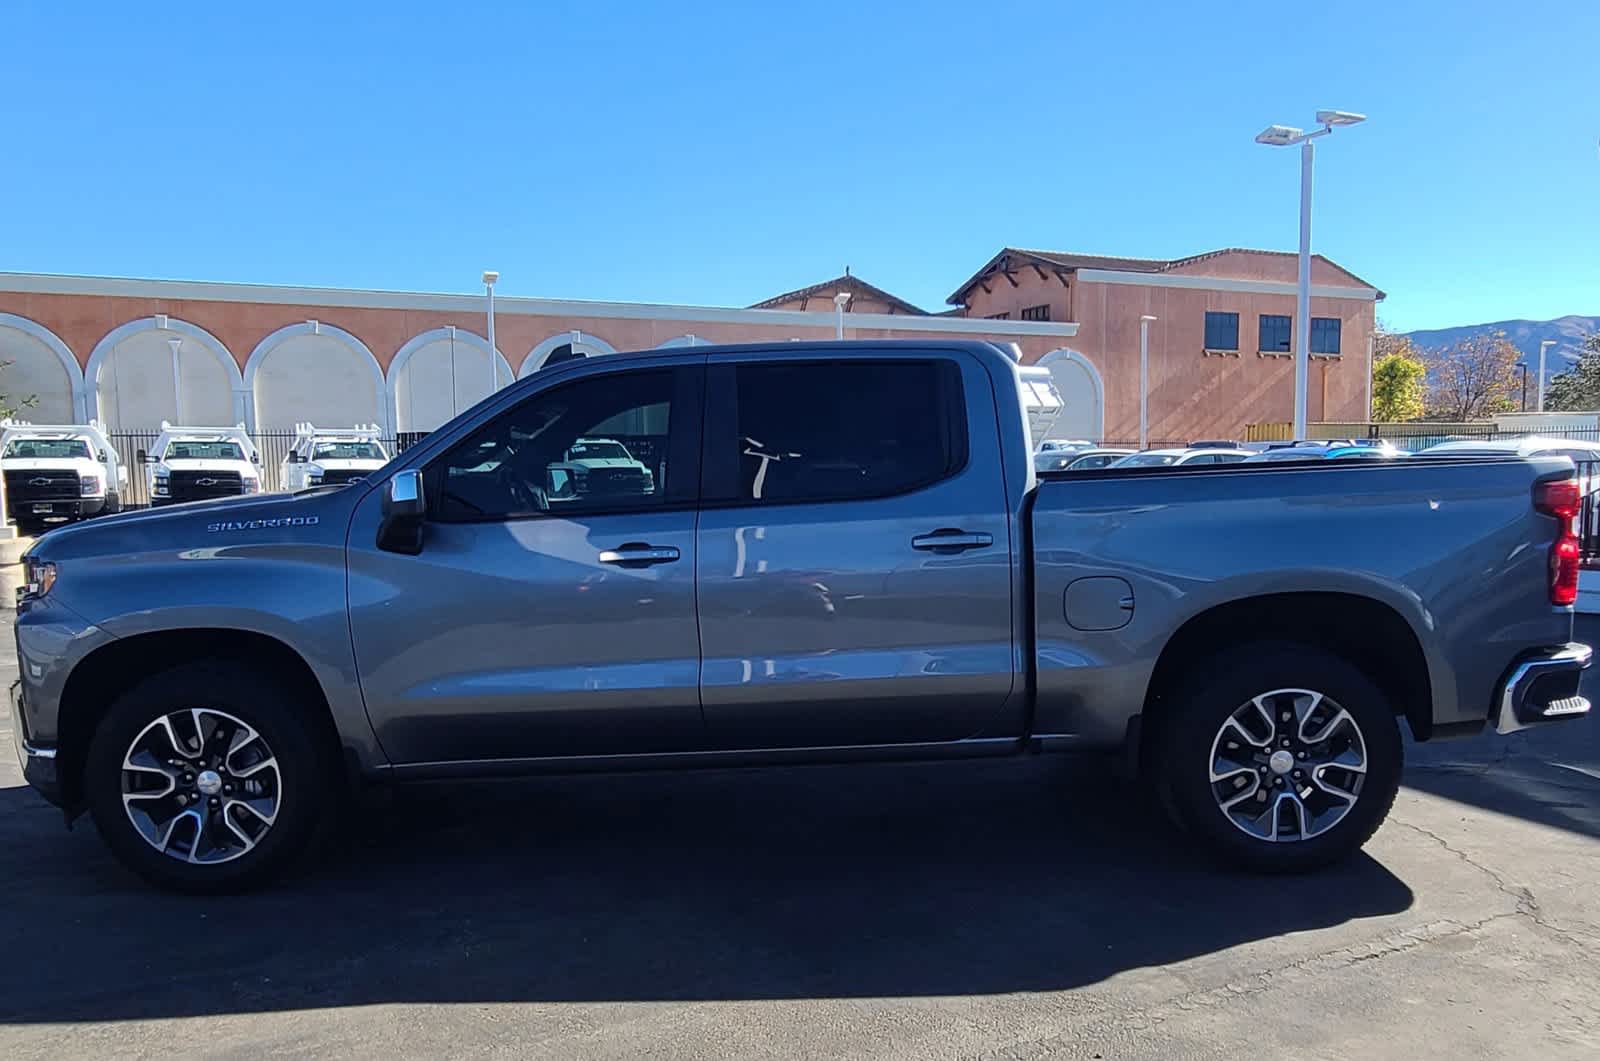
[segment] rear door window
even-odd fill
[[[868,361],[781,361],[714,365],[709,369],[705,499],[746,504],[765,504],[859,500],[895,496],[925,487],[956,474],[966,463],[966,424],[959,369],[953,361],[931,359]]]

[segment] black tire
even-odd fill
[[[190,663],[142,680],[113,704],[92,735],[85,764],[84,788],[95,825],[116,857],[133,871],[161,887],[192,893],[236,892],[259,886],[285,871],[306,848],[331,805],[337,756],[311,715],[304,698],[266,672],[247,664],[219,660]],[[276,760],[278,801],[274,820],[249,849],[227,861],[193,863],[158,849],[140,833],[123,803],[124,758],[135,739],[159,718],[194,709],[224,712],[256,731]],[[217,835],[232,842],[213,816],[209,819]]]
[[[1343,658],[1320,648],[1290,642],[1260,642],[1229,651],[1179,677],[1166,696],[1152,736],[1152,753],[1147,761],[1165,806],[1178,825],[1208,853],[1230,865],[1267,873],[1303,872],[1338,862],[1354,854],[1370,839],[1392,808],[1402,773],[1403,749],[1398,719],[1388,698],[1366,674]],[[1300,838],[1295,822],[1306,822],[1306,811],[1285,806],[1283,818],[1260,827],[1276,832],[1281,823],[1290,839],[1268,840],[1249,833],[1223,810],[1216,790],[1238,783],[1240,792],[1255,792],[1245,779],[1211,782],[1212,752],[1227,735],[1222,733],[1228,719],[1259,696],[1278,690],[1314,690],[1345,710],[1358,729],[1366,760],[1366,773],[1356,783],[1353,774],[1324,775],[1359,786],[1353,804],[1325,831]],[[1256,766],[1262,777],[1256,786],[1268,792],[1266,803],[1276,808],[1274,784],[1297,789],[1291,775],[1277,776],[1267,766]],[[1307,788],[1323,805],[1338,806],[1321,792]],[[1254,755],[1258,750],[1246,743],[1241,750]],[[1267,745],[1276,749],[1278,730]]]

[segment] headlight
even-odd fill
[[[23,599],[41,599],[48,594],[56,581],[57,573],[56,563],[36,560],[28,556],[25,560],[25,581],[18,595]]]
[[[99,496],[102,492],[102,481],[100,477],[91,475],[80,476],[80,497],[92,497]]]
[[[166,497],[170,496],[169,482],[169,476],[164,473],[156,473],[153,479],[152,491],[152,495],[158,497]]]
[[[322,485],[324,482],[324,473],[320,471],[309,473],[307,481],[309,486],[313,487]]]
[[[242,492],[245,494],[253,494],[261,492],[261,484],[259,478],[246,476],[241,478],[242,486]]]

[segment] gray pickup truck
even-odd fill
[[[1198,845],[1232,863],[1275,872],[1315,867],[1357,850],[1385,818],[1402,774],[1402,721],[1416,740],[1570,719],[1589,710],[1577,686],[1591,651],[1572,642],[1578,484],[1566,458],[1242,465],[1037,475],[1013,359],[984,343],[931,341],[696,347],[567,362],[505,388],[354,485],[129,513],[49,533],[30,550],[16,628],[21,676],[11,703],[26,778],[72,818],[87,810],[116,855],[159,885],[197,891],[244,888],[283,868],[358,783],[522,773],[918,757],[954,758],[1119,749]],[[651,472],[652,490],[603,483],[553,504],[553,476],[578,438],[616,439]]]

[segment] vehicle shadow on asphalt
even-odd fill
[[[396,1002],[617,1001],[959,995],[1065,989],[1275,936],[1401,912],[1414,902],[1410,888],[1365,854],[1335,869],[1289,882],[1217,870],[1160,825],[1132,787],[1094,764],[1048,759],[1002,762],[797,768],[676,775],[601,776],[405,789],[386,808],[358,812],[318,864],[267,892],[227,898],[189,899],[151,891],[116,868],[89,828],[62,836],[58,816],[23,789],[0,790],[0,833],[13,865],[0,930],[14,958],[0,975],[0,1019],[11,1022],[136,1019]]]

